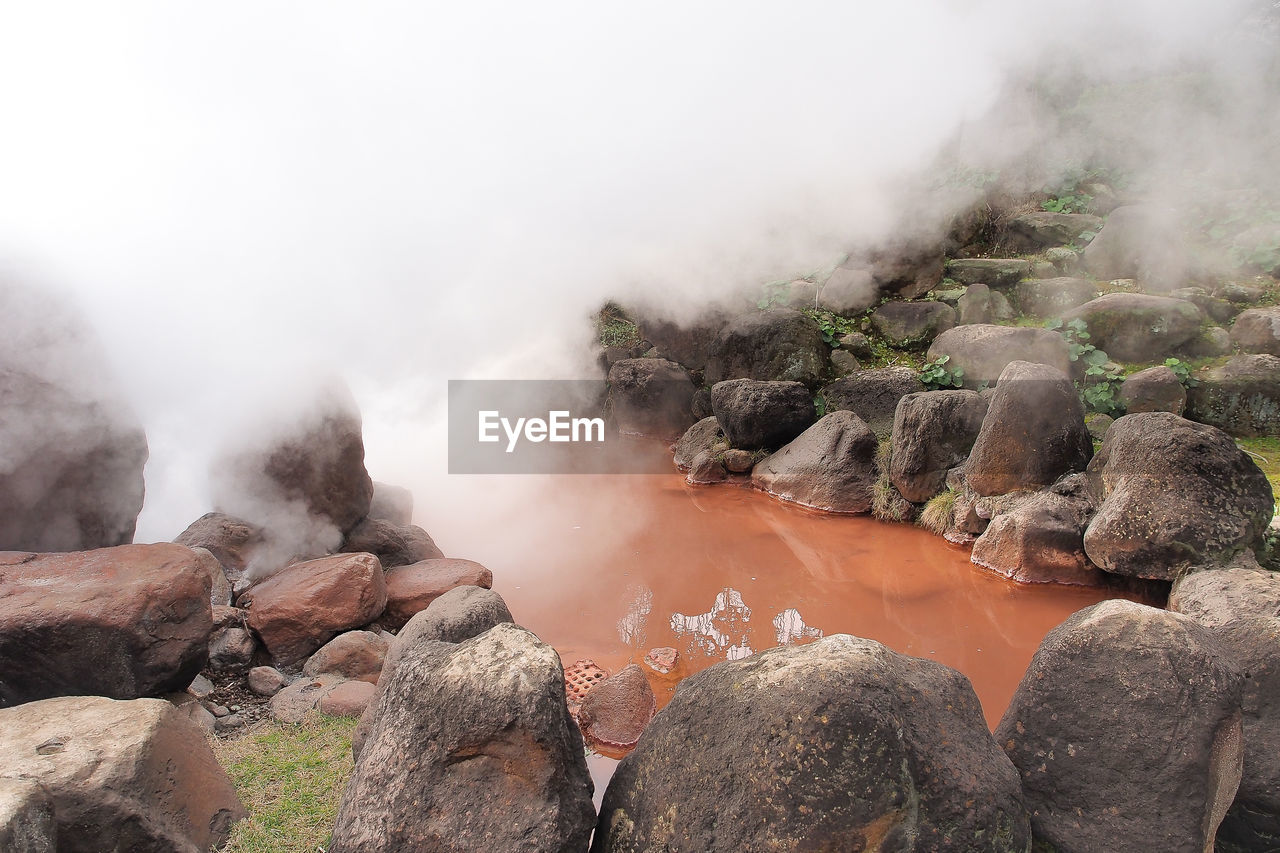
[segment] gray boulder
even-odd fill
[[[1097,286],[1087,279],[1068,277],[1053,277],[1051,278],[1024,281],[1018,284],[1015,291],[1017,302],[1023,314],[1040,318],[1048,318],[1059,317],[1066,312],[1090,301],[1097,296]]]
[[[1023,251],[1034,252],[1051,247],[1062,247],[1074,242],[1087,232],[1097,232],[1103,227],[1103,221],[1099,216],[1077,213],[1073,214],[1044,211],[1035,211],[1018,215],[1008,221],[1008,231],[1014,243]]]
[[[827,368],[829,350],[816,323],[803,313],[792,309],[772,309],[742,315],[729,322],[714,338],[709,349],[704,381],[710,386],[727,379],[743,378],[775,381],[799,381],[811,388],[815,388]]]
[[[1237,619],[1257,617],[1280,617],[1280,573],[1263,570],[1247,551],[1227,567],[1190,572],[1175,582],[1168,600],[1168,610],[1185,614],[1213,628],[1221,627]]]
[[[339,550],[343,553],[370,553],[377,557],[384,569],[408,565],[424,560],[442,558],[443,554],[425,530],[413,525],[399,525],[380,519],[366,518],[347,534]]]
[[[987,400],[975,391],[944,390],[909,394],[898,402],[892,435],[892,454],[889,473],[892,484],[904,498],[914,503],[924,503],[944,489],[948,471],[966,459],[979,432],[988,407]]]
[[[974,543],[971,555],[972,562],[1019,582],[1096,585],[1102,576],[1086,556],[1083,540],[1084,532],[1093,513],[1092,503],[1083,492],[1080,475],[1073,475],[1052,489],[1038,492],[1006,512],[995,515]]]
[[[1025,361],[1049,365],[1070,376],[1072,368],[1067,344],[1063,336],[1048,329],[991,325],[968,325],[954,328],[938,336],[928,350],[927,357],[932,361],[944,356],[950,356],[949,367],[963,369],[965,387],[975,388],[984,383],[993,385],[1007,366],[1014,361]]]
[[[1172,413],[1181,416],[1186,408],[1187,392],[1175,373],[1168,366],[1160,365],[1128,375],[1121,385],[1118,397],[1128,414],[1160,411]]]
[[[984,283],[992,287],[999,288],[1012,286],[1022,279],[1030,275],[1031,269],[1030,261],[1018,259],[958,259],[947,261],[946,272],[949,277],[964,284]]]
[[[987,284],[970,284],[957,301],[957,325],[989,324],[1000,321],[1012,319],[1014,312],[1008,300],[1003,293],[991,289]]]
[[[1049,633],[1037,651],[994,734],[1020,772],[1036,843],[1061,853],[1144,850],[1195,853],[1213,850],[1214,834],[1235,795],[1241,772],[1241,716],[1242,678],[1210,631],[1186,617],[1116,598],[1080,611]]]
[[[671,440],[681,435],[693,423],[692,402],[696,389],[686,372],[677,363],[659,358],[638,358],[619,361],[611,367],[608,375],[609,395],[618,429],[623,433]]]
[[[816,413],[813,396],[801,382],[765,381],[738,379],[720,382],[712,387],[712,405],[715,417],[731,447],[749,450],[777,447],[793,439],[813,423]]]
[[[948,305],[942,302],[927,301],[915,302],[892,301],[881,305],[871,316],[872,327],[891,345],[898,348],[925,347],[939,334],[955,325],[956,318],[955,311]]]
[[[1130,362],[1145,362],[1172,356],[1198,335],[1203,319],[1201,312],[1194,304],[1180,299],[1136,293],[1108,293],[1063,314],[1064,323],[1079,319],[1086,322],[1091,344],[1107,353],[1112,359]]]
[[[892,432],[896,410],[900,400],[909,394],[923,392],[924,387],[914,370],[902,367],[891,367],[860,371],[850,376],[839,379],[822,388],[821,393],[825,401],[827,413],[844,410],[854,412],[868,425],[875,434],[888,436]]]
[[[873,641],[836,634],[808,645],[778,647],[742,660],[717,664],[685,680],[671,701],[650,724],[637,749],[620,763],[606,792],[592,849],[596,853],[633,851],[864,850],[1027,851],[1030,839],[1015,771],[990,736],[971,685],[962,674],[936,663],[900,655]]]
[[[420,639],[404,651],[384,690],[379,694],[372,724],[342,799],[329,851],[335,853],[376,850],[389,853],[452,848],[462,841],[473,850],[576,851],[586,849],[595,817],[581,736],[567,709],[562,668],[557,653],[523,628],[503,623],[474,638],[455,644]]]
[[[877,476],[875,460],[879,441],[864,422],[851,411],[836,411],[826,415],[777,452],[756,464],[752,470],[752,484],[778,498],[828,512],[865,513],[871,509],[872,492]]]
[[[1103,570],[1121,575],[1170,580],[1190,566],[1221,564],[1259,542],[1274,510],[1270,483],[1252,460],[1223,431],[1164,412],[1126,415],[1111,426],[1099,451],[1088,467],[1089,488],[1099,508],[1084,535],[1087,556]]]
[[[869,270],[838,267],[831,274],[821,288],[818,295],[818,306],[838,314],[847,315],[861,314],[879,301],[879,290]]]
[[[713,415],[700,420],[690,427],[676,443],[674,449],[674,463],[682,470],[689,470],[695,457],[704,450],[711,450],[718,447],[727,448],[728,444],[718,421]]]
[[[1245,353],[1259,353],[1280,356],[1280,305],[1262,308],[1251,308],[1239,314],[1230,332],[1232,343]]]
[[[1063,373],[1047,365],[1016,361],[1006,367],[990,397],[988,409],[966,465],[966,475],[968,486],[981,496],[1000,495],[1023,489],[1037,489],[1051,484],[1064,474],[1084,469],[1092,454],[1092,442],[1084,421],[1084,410],[1074,387]]]
[[[1236,355],[1223,365],[1196,372],[1198,385],[1188,391],[1187,418],[1219,428],[1235,436],[1280,435],[1280,357],[1264,354]]]

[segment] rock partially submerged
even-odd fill
[[[656,698],[642,669],[633,663],[591,688],[584,698],[578,711],[577,718],[585,739],[590,743],[613,749],[632,749],[657,711]]]
[[[696,388],[680,364],[661,358],[639,358],[619,361],[609,371],[609,394],[616,423],[623,434],[660,438],[670,440],[680,436],[694,422],[692,402]]]
[[[748,450],[778,447],[792,440],[813,423],[816,413],[812,395],[801,382],[780,382],[739,379],[720,382],[712,386],[712,405],[715,417],[731,447]]]
[[[702,419],[689,428],[676,443],[674,449],[674,463],[682,470],[688,470],[692,465],[694,460],[701,452],[728,448],[728,443],[716,417],[711,416]]]
[[[900,400],[897,407],[892,436],[893,449],[889,471],[891,483],[905,499],[914,503],[924,503],[944,489],[948,471],[966,459],[978,435],[988,408],[988,401],[976,392],[959,389],[909,394]]]
[[[781,499],[828,512],[847,513],[866,513],[871,509],[872,491],[878,475],[875,463],[878,439],[857,415],[849,411],[836,411],[828,414],[778,451],[756,464],[752,470],[752,484]]]
[[[1092,503],[1083,492],[1080,475],[1075,475],[1056,488],[1039,492],[1018,503],[1010,511],[994,516],[985,530],[974,543],[971,555],[972,562],[1023,583],[1051,583],[1095,585],[1101,576],[1084,551],[1084,532],[1093,513]]]

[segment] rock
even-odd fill
[[[710,343],[726,322],[726,318],[715,313],[679,321],[646,317],[636,313],[636,320],[644,337],[660,350],[668,358],[693,371],[701,371],[706,365]]]
[[[317,703],[317,708],[323,715],[341,717],[360,717],[375,694],[376,689],[372,683],[358,680],[350,680],[342,683],[323,693]]]
[[[1082,537],[1094,509],[1078,484],[1065,495],[1051,490],[1038,492],[1009,511],[995,516],[974,543],[971,555],[973,563],[1023,583],[1047,583],[1096,585],[1102,576],[1086,556]]]
[[[12,853],[56,853],[58,848],[56,823],[54,817],[52,800],[47,792],[40,784],[28,780],[12,778],[0,778],[0,849]]]
[[[0,552],[0,708],[54,696],[95,694],[121,698],[134,698],[184,689],[205,665],[212,626],[209,574],[193,550],[176,544],[130,545],[80,552],[48,554]]]
[[[384,570],[444,556],[427,532],[419,527],[410,525],[399,526],[386,521],[369,518],[359,523],[347,536],[339,550],[343,553],[369,553],[377,557]]]
[[[722,462],[722,452],[708,451],[701,451],[694,459],[686,477],[686,482],[691,485],[710,485],[726,481],[729,475]]]
[[[413,496],[410,489],[373,481],[373,493],[367,518],[388,522],[397,526],[409,526],[412,522]]]
[[[773,454],[758,462],[752,470],[752,485],[780,499],[827,512],[850,513],[865,513],[871,510],[872,491],[877,477],[875,460],[879,440],[854,412],[841,410],[826,415],[794,440]]]
[[[218,560],[207,549],[201,548],[192,549],[201,568],[209,576],[211,585],[210,602],[212,607],[228,606],[232,603],[233,591],[232,583],[226,575]]]
[[[1051,247],[1044,252],[1044,257],[1057,269],[1060,274],[1070,276],[1079,272],[1081,264],[1080,255],[1073,249],[1062,247]]]
[[[735,474],[744,474],[750,472],[756,461],[756,455],[748,451],[736,449],[731,449],[723,452],[721,462],[727,472]]]
[[[214,727],[216,732],[221,733],[226,733],[245,726],[245,719],[238,714],[230,714],[216,719]]]
[[[1138,279],[1143,281],[1146,289],[1165,292],[1184,286],[1191,264],[1169,212],[1146,206],[1132,205],[1120,207],[1112,212],[1103,228],[1084,250],[1083,259],[1086,268],[1096,277],[1103,280]]]
[[[369,554],[344,554],[298,563],[285,568],[239,597],[240,603],[248,608],[248,625],[258,634],[277,665],[290,666],[300,663],[340,632],[370,623],[382,613],[388,599],[387,583],[377,558]]]
[[[842,336],[838,342],[841,349],[860,359],[869,359],[875,356],[869,338],[861,332],[852,332]]]
[[[1030,275],[1030,262],[1018,259],[954,259],[947,262],[945,271],[949,277],[964,284],[983,283],[995,288],[1012,286],[1022,279]]]
[[[1190,302],[1167,297],[1133,293],[1108,293],[1061,315],[1066,324],[1078,318],[1087,324],[1091,344],[1107,353],[1112,359],[1130,362],[1152,361],[1174,355],[1180,348],[1198,335],[1203,318],[1198,308]]]
[[[197,674],[188,687],[187,692],[191,695],[199,699],[203,699],[209,696],[214,692],[215,688],[213,684],[209,679],[202,675]]]
[[[944,303],[927,301],[915,302],[892,301],[881,305],[871,316],[872,326],[890,345],[899,348],[924,347],[939,334],[954,326],[956,317],[954,310]]]
[[[1232,343],[1246,353],[1259,353],[1280,356],[1280,305],[1262,308],[1251,308],[1239,314],[1230,332]]]
[[[855,413],[865,422],[876,435],[888,435],[892,432],[895,414],[899,401],[909,394],[923,392],[925,388],[914,371],[908,368],[892,367],[877,369],[865,370],[848,377],[841,378],[825,386],[821,392],[828,413],[845,410]]]
[[[1235,436],[1280,435],[1280,357],[1262,354],[1235,356],[1223,365],[1196,372],[1198,385],[1188,391],[1187,418],[1220,428]]]
[[[1205,316],[1216,322],[1221,323],[1228,321],[1239,313],[1239,309],[1228,301],[1211,296],[1201,287],[1185,287],[1170,291],[1167,295],[1171,297],[1186,300],[1196,305]]]
[[[861,365],[851,353],[838,349],[831,352],[830,359],[833,372],[838,376],[844,376],[855,372],[861,369]]]
[[[979,432],[987,409],[987,401],[976,392],[959,390],[910,393],[898,402],[892,436],[893,449],[889,471],[890,481],[903,497],[912,503],[924,503],[944,489],[948,471],[966,459]]]
[[[968,286],[957,302],[958,316],[958,325],[990,324],[994,322],[1012,319],[1014,312],[1005,295],[990,288],[985,284],[973,284]]]
[[[963,369],[965,386],[975,388],[984,383],[993,384],[1012,361],[1023,361],[1046,364],[1070,376],[1072,367],[1066,342],[1062,335],[1046,329],[989,325],[968,325],[949,330],[938,337],[929,348],[927,357],[931,362],[943,356],[950,356],[950,367]]]
[[[827,366],[829,349],[816,323],[804,314],[792,309],[772,309],[742,315],[729,322],[714,339],[709,350],[704,382],[711,387],[722,380],[742,378],[770,381],[799,381],[811,388],[816,387]]]
[[[414,615],[426,609],[434,600],[453,588],[465,585],[490,588],[493,581],[491,570],[474,561],[459,559],[434,559],[391,570],[386,576],[387,590],[387,605],[381,621],[385,627],[396,629],[407,623]]]
[[[690,468],[695,457],[702,451],[728,448],[728,444],[717,420],[713,415],[702,419],[689,428],[681,438],[676,442],[674,452],[674,462],[682,471]]]
[[[777,382],[740,379],[720,382],[712,387],[712,403],[715,416],[731,446],[746,450],[777,447],[790,441],[806,429],[815,420],[816,412],[812,395],[801,382]]]
[[[1238,304],[1253,305],[1260,301],[1266,292],[1264,288],[1233,282],[1226,282],[1214,291],[1213,296]]]
[[[1125,378],[1121,385],[1118,397],[1129,414],[1160,411],[1169,412],[1181,416],[1185,410],[1187,395],[1185,389],[1175,373],[1168,366],[1160,365],[1131,374]]]
[[[879,294],[897,298],[910,299],[918,298],[938,286],[943,278],[944,257],[941,247],[935,240],[904,240],[900,239],[872,250],[862,260],[869,268]]]
[[[1005,368],[989,401],[988,409],[966,465],[967,484],[980,496],[1003,495],[1017,490],[1047,486],[1064,474],[1084,469],[1092,454],[1092,442],[1084,422],[1084,411],[1073,385],[1060,371],[1046,365],[1015,361]]]
[[[247,683],[251,691],[257,695],[269,697],[273,696],[290,683],[289,678],[273,667],[265,666],[258,666],[250,669],[247,675]]]
[[[215,729],[216,723],[215,715],[205,707],[204,703],[186,691],[166,694],[162,698],[169,702],[177,708],[204,731],[212,733]]]
[[[708,388],[699,388],[695,393],[691,405],[693,415],[697,420],[702,420],[712,415],[712,411],[710,391]]]
[[[936,663],[902,656],[873,641],[836,634],[807,645],[778,647],[741,660],[717,664],[685,680],[664,710],[653,720],[635,751],[620,763],[606,792],[592,850],[598,853],[651,850],[730,851],[763,850],[920,850],[1026,851],[1031,838],[1015,771],[989,735],[977,698],[964,675]]]
[[[1114,422],[1114,418],[1108,415],[1097,413],[1086,413],[1086,426],[1092,440],[1098,442],[1102,441],[1105,437],[1106,432]]]
[[[249,669],[258,645],[252,634],[244,627],[228,627],[214,630],[209,642],[209,658],[208,665],[211,670],[218,673],[244,673]]]
[[[660,674],[669,674],[678,665],[679,657],[676,649],[669,647],[662,647],[649,650],[644,659],[645,664]]]
[[[1033,252],[1050,247],[1063,247],[1078,240],[1085,232],[1096,233],[1103,227],[1103,219],[1089,214],[1073,214],[1042,211],[1019,214],[1008,221],[1009,235],[1022,251]]]
[[[1048,634],[1035,655],[994,735],[1020,771],[1036,843],[1060,851],[1129,850],[1212,851],[1214,834],[1236,791],[1241,767],[1241,675],[1224,660],[1224,650],[1209,631],[1188,618],[1123,600],[1110,600],[1078,612]]]
[[[261,544],[261,530],[247,522],[222,513],[210,512],[190,524],[173,542],[192,548],[205,548],[216,558],[227,578],[233,583],[242,577],[255,547]]]
[[[837,267],[820,289],[818,296],[818,305],[837,314],[846,315],[858,315],[875,305],[879,298],[879,290],[869,270]]]
[[[213,755],[204,732],[180,710],[159,699],[120,701],[97,697],[66,697],[39,701],[0,711],[0,777],[19,777],[41,785],[51,798],[60,851],[175,851],[199,853],[225,845],[234,822],[246,816],[230,780]]]
[[[639,358],[619,361],[609,371],[609,394],[618,428],[623,434],[645,436],[671,440],[681,435],[693,424],[692,401],[696,389],[686,372],[676,362],[655,358]]]
[[[347,683],[346,679],[336,675],[324,674],[318,676],[301,678],[284,687],[272,697],[269,703],[269,710],[273,718],[279,722],[294,724],[301,722],[309,712],[316,710],[319,703],[325,694],[339,685]]]
[[[1210,327],[1202,329],[1199,335],[1183,345],[1182,352],[1186,357],[1197,358],[1203,357],[1214,358],[1230,354],[1232,350],[1232,346],[1229,333],[1225,329],[1218,327]]]
[[[304,676],[312,677],[326,673],[373,684],[377,682],[388,648],[388,642],[377,634],[364,630],[342,633],[327,643],[308,659],[302,670]]]
[[[329,849],[330,853],[376,850],[389,853],[448,848],[459,838],[472,848],[499,851],[565,851],[586,849],[594,820],[592,789],[581,738],[566,708],[562,668],[556,652],[523,628],[504,623],[457,645],[425,640],[406,650],[380,695],[373,722],[343,796]]]
[[[1015,293],[1018,304],[1023,314],[1040,318],[1060,317],[1063,313],[1089,302],[1097,296],[1097,289],[1094,283],[1086,279],[1067,277],[1053,277],[1044,279],[1023,281],[1017,285]]]
[[[1099,568],[1122,575],[1171,581],[1185,567],[1221,564],[1259,541],[1273,513],[1273,497],[1266,477],[1223,431],[1167,413],[1155,412],[1124,416],[1111,426],[1102,447],[1087,468],[1091,493],[1099,508],[1084,537],[1086,553]]]
[[[657,711],[656,698],[641,668],[633,663],[591,688],[584,698],[577,716],[586,742],[614,749],[632,749]]]
[[[1280,574],[1260,569],[1255,561],[1249,560],[1253,565],[1238,565],[1189,573],[1175,582],[1168,603],[1168,610],[1184,614],[1212,628],[1219,628],[1237,619],[1260,617],[1280,617]]]

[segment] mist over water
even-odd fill
[[[1230,185],[1275,173],[1275,31],[1248,23],[1272,3],[934,2],[905,4],[376,4],[228,3],[206,8],[169,4],[29,4],[4,11],[0,28],[0,277],[61,292],[98,332],[108,364],[147,431],[151,452],[138,541],[168,540],[211,505],[208,464],[250,422],[287,413],[288,390],[325,374],[344,376],[362,408],[369,470],[375,478],[413,488],[420,520],[449,551],[449,518],[496,498],[483,480],[445,477],[444,405],[448,378],[592,377],[588,316],[607,297],[647,303],[677,317],[779,279],[830,266],[854,245],[878,241],[907,226],[931,228],[967,195],[929,191],[934,163],[1020,169],[1028,181],[1046,180],[1102,146],[1147,169],[1147,186],[1211,173]],[[1126,82],[1184,67],[1202,74],[1187,95],[1149,97],[1150,117],[1085,111],[1074,123],[1049,122],[1020,96],[1046,79]],[[10,315],[10,328],[31,328],[40,317]],[[518,483],[503,490],[517,504]]]

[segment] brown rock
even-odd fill
[[[1169,412],[1181,416],[1186,407],[1187,393],[1177,376],[1169,367],[1161,365],[1133,373],[1125,378],[1119,392],[1119,398],[1128,413],[1133,414],[1145,412]]]
[[[411,525],[399,526],[386,521],[368,518],[354,528],[347,536],[340,550],[344,553],[370,553],[377,557],[385,570],[414,563],[428,559],[436,559],[444,556],[426,531],[419,527]]]
[[[646,664],[660,674],[669,674],[676,666],[679,660],[679,656],[676,649],[669,647],[650,649],[644,660]]]
[[[657,711],[656,698],[641,668],[635,664],[630,664],[619,672],[596,685],[585,695],[578,713],[578,721],[586,739],[603,746],[618,749],[630,749],[636,744],[644,730]]]
[[[260,529],[244,521],[222,513],[211,512],[192,522],[173,542],[192,548],[203,548],[208,550],[219,562],[228,579],[233,583],[241,578],[252,556],[253,549],[262,543],[262,533]]]
[[[381,614],[387,602],[387,585],[378,559],[368,553],[332,556],[288,566],[241,596],[240,603],[249,609],[248,624],[261,638],[277,664],[286,666],[299,663],[340,632],[370,623]]]
[[[409,489],[374,481],[373,494],[368,514],[369,518],[387,521],[398,526],[407,526],[412,523],[413,495]]]
[[[1101,576],[1085,554],[1083,538],[1092,510],[1090,502],[1078,493],[1070,496],[1045,490],[1020,503],[1012,511],[995,516],[974,544],[971,557],[972,562],[1024,583],[1096,584]]]
[[[354,680],[344,682],[323,693],[316,706],[321,713],[329,716],[350,717],[360,717],[377,691],[374,685],[365,681]]]
[[[326,692],[348,681],[339,676],[324,674],[315,677],[299,679],[276,693],[270,700],[269,709],[273,718],[280,722],[289,723],[300,723],[307,713],[316,709]]]
[[[290,683],[288,677],[273,667],[265,666],[259,666],[250,669],[247,675],[247,682],[251,691],[257,695],[270,697],[275,695]]]
[[[10,853],[57,853],[57,828],[53,812],[53,803],[48,791],[36,782],[20,779],[0,778],[0,849]]]
[[[312,676],[328,673],[373,684],[377,682],[388,648],[388,642],[376,633],[361,630],[340,634],[322,647],[308,659],[303,668],[303,675]]]
[[[1280,356],[1280,306],[1247,309],[1238,316],[1230,332],[1231,341],[1245,353],[1259,353]]]
[[[436,598],[456,587],[466,585],[490,588],[493,580],[491,571],[480,564],[469,560],[442,558],[421,561],[412,565],[397,568],[387,573],[387,606],[382,622],[388,628],[395,629],[404,625],[417,613],[426,609]]]
[[[185,688],[205,664],[212,625],[209,575],[192,549],[173,544],[131,545],[81,552],[45,554],[0,551],[0,707],[61,695],[105,695],[120,699],[154,695]]]

